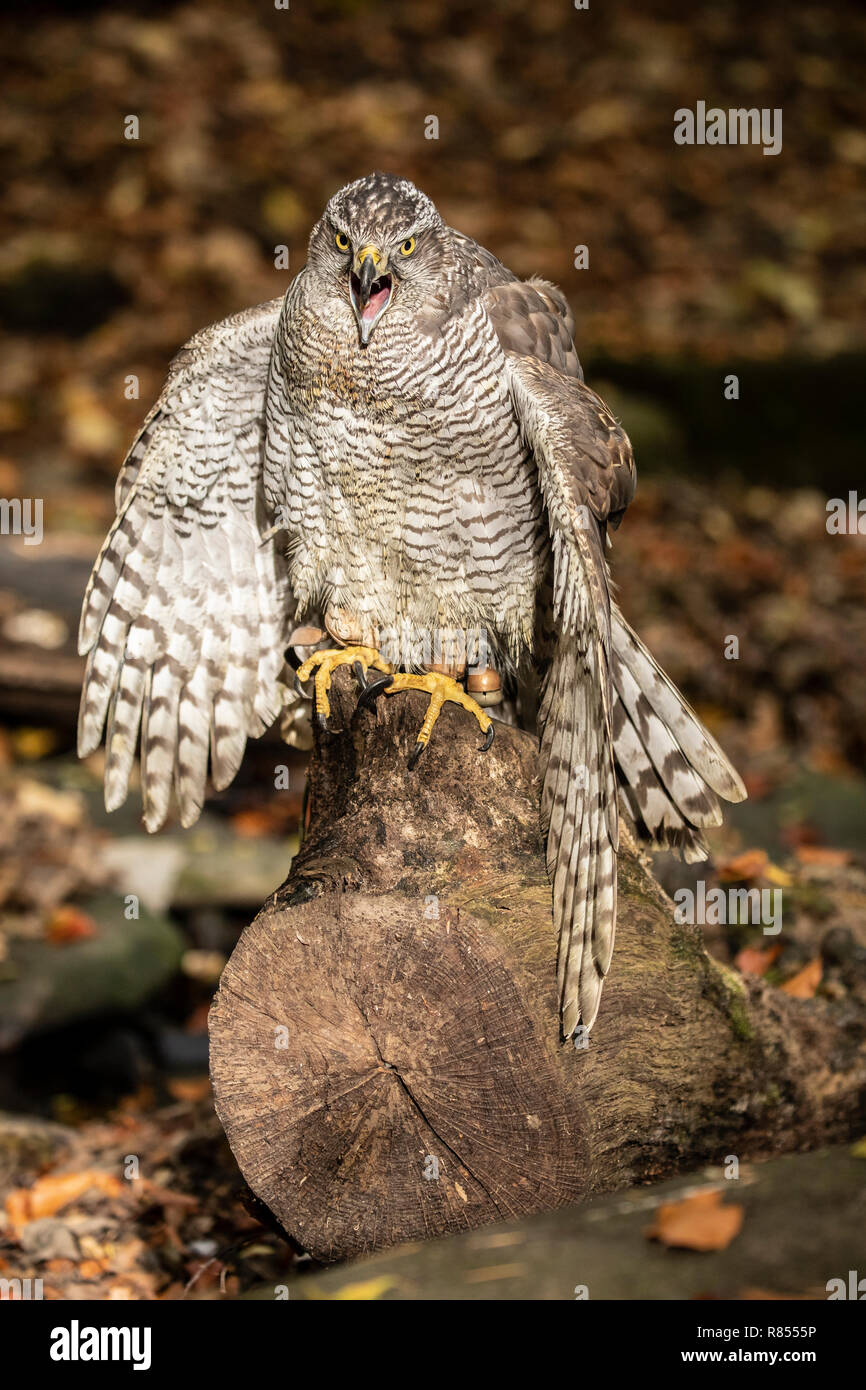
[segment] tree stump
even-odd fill
[[[331,732],[318,735],[310,768],[309,828],[289,877],[243,934],[223,974],[210,1017],[211,1067],[217,1110],[246,1182],[293,1240],[322,1262],[402,1242],[516,1218],[736,1154],[743,1160],[848,1137],[862,1122],[866,1072],[866,1009],[822,1000],[800,1001],[728,969],[706,955],[699,928],[679,924],[643,858],[627,843],[620,854],[617,946],[597,1022],[584,1049],[560,1042],[555,983],[555,941],[539,818],[535,739],[503,723],[488,754],[480,753],[477,726],[457,707],[447,706],[415,771],[406,765],[427,701],[415,691],[379,699],[375,711],[357,710],[357,688],[349,672],[339,670],[333,685]]]

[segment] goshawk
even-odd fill
[[[106,726],[105,799],[109,810],[123,803],[139,737],[146,828],[162,826],[174,795],[183,825],[195,822],[205,798],[208,769],[215,788],[225,788],[239,768],[247,736],[260,735],[297,696],[287,683],[283,654],[300,621],[322,625],[331,639],[317,646],[306,631],[301,683],[314,676],[316,716],[327,719],[330,674],[337,664],[352,663],[367,694],[421,687],[432,697],[416,750],[425,746],[444,699],[462,703],[491,739],[490,703],[500,682],[509,693],[538,690],[542,808],[558,941],[558,987],[564,1038],[595,1020],[615,940],[618,790],[641,837],[698,859],[707,854],[700,828],[720,822],[719,796],[736,802],[745,795],[739,776],[612,603],[605,548],[635,490],[635,469],[629,440],[598,395],[586,386],[573,339],[574,321],[562,292],[539,278],[522,281],[472,239],[446,225],[431,200],[405,179],[374,173],[332,196],[310,237],[308,261],[282,298],[248,309],[199,333],[182,349],[122,468],[116,489],[117,518],[97,560],[84,602],[79,648],[89,654],[80,715],[80,753],[96,750]]]

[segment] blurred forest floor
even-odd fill
[[[0,498],[43,498],[45,537],[37,547],[0,535],[0,1050],[0,1109],[0,1173],[0,1272],[42,1275],[53,1297],[182,1297],[231,1295],[288,1270],[296,1258],[242,1206],[240,1178],[213,1114],[206,1077],[206,1012],[215,982],[240,930],[289,869],[301,806],[304,762],[271,736],[251,747],[236,786],[211,802],[197,828],[145,839],[133,804],[107,819],[99,803],[100,759],[74,760],[77,612],[91,562],[114,512],[112,486],[123,453],[181,343],[203,325],[281,292],[303,263],[307,233],[337,186],[376,167],[409,175],[432,195],[450,221],[488,246],[518,273],[546,275],[569,294],[588,380],[609,401],[635,443],[640,488],[611,553],[623,611],[735,760],[751,794],[714,838],[708,881],[785,889],[785,932],[776,944],[744,924],[707,930],[713,953],[805,997],[844,997],[849,962],[866,950],[866,666],[866,535],[829,533],[826,503],[862,483],[862,426],[854,383],[863,374],[866,282],[863,260],[866,22],[855,4],[595,7],[578,13],[562,0],[382,7],[366,0],[299,6],[207,4],[43,5],[0,21],[5,63],[0,152],[8,165],[0,224]],[[673,111],[697,102],[784,109],[784,152],[673,145]],[[660,856],[657,871],[670,891],[697,873]],[[739,375],[740,400],[724,399],[726,374]],[[124,1182],[126,1156],[138,1157],[140,1179]],[[289,767],[288,790],[274,790],[275,766]],[[574,268],[575,246],[589,247],[589,269]],[[274,269],[275,248],[286,245],[290,270]],[[123,138],[128,115],[139,117],[139,139]],[[140,900],[138,917],[123,916],[128,894]],[[438,140],[424,139],[429,116],[439,120]]]

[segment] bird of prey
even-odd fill
[[[208,783],[224,789],[239,768],[247,736],[260,735],[297,696],[287,681],[284,654],[299,621],[320,623],[330,640],[307,645],[298,680],[314,679],[315,717],[326,724],[331,673],[341,663],[353,665],[365,694],[422,688],[431,696],[415,753],[425,747],[444,699],[460,703],[490,741],[494,727],[485,705],[472,697],[472,637],[446,651],[417,645],[418,634],[483,634],[488,661],[508,691],[536,688],[543,818],[558,944],[557,980],[563,1039],[593,1025],[614,945],[619,798],[642,839],[697,859],[706,855],[701,829],[720,822],[719,798],[742,800],[743,785],[724,754],[627,624],[612,597],[605,549],[635,490],[635,468],[628,438],[598,395],[584,383],[569,306],[560,290],[540,279],[521,280],[471,238],[447,225],[430,199],[406,179],[374,173],[337,191],[311,233],[307,262],[282,298],[243,311],[195,335],[179,354],[121,469],[116,489],[117,517],[97,559],[83,605],[79,647],[88,657],[80,714],[79,749],[87,756],[106,735],[105,798],[109,810],[123,803],[139,739],[145,824],[152,832],[163,824],[174,796],[184,826],[198,818]]]

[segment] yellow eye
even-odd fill
[[[350,245],[348,237],[342,232],[337,232],[335,238],[336,245],[339,250],[344,252],[348,250]]]
[[[401,254],[405,257],[411,256],[415,248],[415,237],[410,237],[402,243],[400,248]]]

